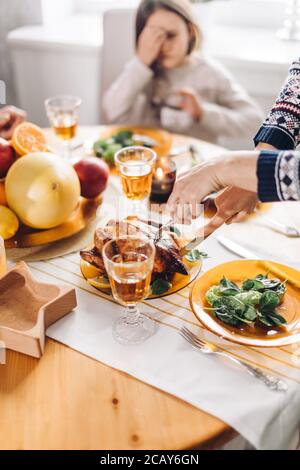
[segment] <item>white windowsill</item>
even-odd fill
[[[227,26],[216,25],[212,30],[208,39],[207,49],[213,55],[219,58],[238,62],[246,67],[254,67],[263,68],[267,70],[280,69],[287,66],[295,59],[299,56],[299,49],[300,43],[283,41],[278,38],[275,31],[262,28]]]
[[[9,43],[25,48],[32,47],[36,49],[43,49],[52,50],[56,52],[69,50],[74,51],[74,50],[89,53],[99,53],[103,42],[102,29],[102,21],[97,16],[93,15],[77,14],[69,17],[54,24],[50,24],[42,26],[32,26],[19,28],[10,32],[7,38]]]

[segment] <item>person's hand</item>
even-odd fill
[[[244,221],[255,209],[258,202],[257,193],[234,187],[228,187],[220,193],[215,199],[215,204],[217,208],[217,212],[215,215],[204,228],[204,237],[206,237],[212,233],[218,228],[225,223],[228,224]]]
[[[223,187],[218,180],[216,168],[218,165],[220,160],[212,160],[214,161],[204,163],[191,169],[180,176],[177,180],[174,186],[173,191],[168,201],[167,206],[173,220],[182,223],[191,223],[192,218],[196,218],[200,215],[201,209],[201,203],[204,198],[211,193],[219,190]]]
[[[201,212],[201,204],[206,196],[212,193],[231,186],[236,186],[249,192],[257,194],[257,178],[256,171],[259,152],[232,152],[214,159],[209,160],[185,173],[175,183],[173,191],[168,201],[168,208],[174,221],[188,223],[194,218],[198,217]],[[217,202],[220,206],[224,207],[224,201],[226,198],[226,216],[221,219],[215,219],[217,227],[226,221],[230,221],[239,220],[234,218],[239,212],[244,211],[241,215],[241,217],[253,209],[254,201],[254,196],[244,193],[239,194],[241,200],[237,202],[237,196],[232,189],[222,194]],[[217,222],[221,222],[218,226]]]
[[[166,38],[166,32],[161,28],[154,28],[146,25],[139,38],[137,46],[137,54],[140,59],[146,66],[150,66],[158,59],[163,43]]]
[[[195,121],[201,121],[201,120],[203,116],[204,112],[201,100],[197,94],[195,93],[193,89],[188,88],[184,88],[184,89],[179,90],[178,94],[180,95],[181,99],[180,106],[179,104],[180,108],[190,114]]]
[[[0,137],[7,139],[7,140],[11,138],[15,129],[21,122],[25,121],[27,116],[25,111],[22,110],[13,106],[7,106],[0,109]]]
[[[228,225],[234,223],[244,221],[255,209],[259,201],[258,202],[257,194],[251,191],[244,190],[236,187],[228,187],[215,198],[215,204],[217,208],[217,213],[204,228],[205,236],[207,236],[225,223]],[[259,150],[275,150],[277,149],[268,143],[260,142],[255,148]]]

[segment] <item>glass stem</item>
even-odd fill
[[[127,324],[133,325],[137,323],[140,313],[138,308],[136,304],[131,304],[126,307],[126,311],[125,312],[126,316],[126,320]]]
[[[63,152],[63,158],[67,160],[70,160],[71,156],[71,142],[68,138],[68,140],[64,141],[63,146],[64,151]]]
[[[134,215],[138,216],[143,217],[147,216],[148,205],[147,204],[148,200],[146,199],[143,200],[135,200],[131,201],[130,207],[129,210],[129,215]]]

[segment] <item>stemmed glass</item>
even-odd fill
[[[65,159],[70,159],[71,155],[71,140],[75,137],[77,130],[77,126],[79,118],[79,109],[82,102],[80,98],[73,96],[63,95],[47,99],[45,102],[46,111],[50,124],[53,128],[55,133],[64,143],[64,150],[63,155]]]
[[[138,308],[137,304],[148,296],[150,289],[150,284],[154,261],[155,249],[153,242],[146,238],[138,236],[125,236],[108,241],[103,248],[103,258],[105,266],[109,279],[113,295],[117,302],[126,307],[125,311],[125,315],[118,319],[113,326],[113,335],[116,340],[122,343],[138,344],[144,341],[154,333],[156,328],[154,322],[148,317],[142,314]]]
[[[122,149],[115,154],[115,162],[116,166],[119,171],[121,178],[123,192],[129,202],[129,212],[134,215],[143,214],[143,210],[148,199],[151,193],[152,178],[154,166],[157,156],[155,152],[150,148],[139,146],[130,146]]]

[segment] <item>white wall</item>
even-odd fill
[[[40,0],[0,0],[0,80],[4,81],[6,85],[6,98],[9,103],[18,105],[19,102],[17,92],[15,85],[15,80],[11,58],[7,45],[6,38],[9,31],[27,24],[38,24],[42,22],[42,14]]]
[[[26,27],[11,32],[7,39],[14,65],[14,71],[17,78],[20,101],[20,105],[27,110],[29,119],[45,127],[48,123],[45,113],[44,102],[46,98],[60,94],[70,94],[82,97],[81,118],[81,124],[94,124],[99,122],[100,112],[100,67],[102,36],[102,25],[99,17],[73,16],[60,23],[49,24],[42,27]]]
[[[80,95],[83,99],[82,124],[93,124],[99,122],[100,78],[102,33],[100,24],[95,14],[91,15],[76,16],[49,24],[43,28],[38,27],[16,31],[9,36],[11,50],[15,60],[15,70],[17,74],[21,105],[28,109],[30,118],[42,125],[46,124],[43,103],[45,98],[54,94],[67,92]],[[299,43],[285,43],[276,38],[276,30],[280,25],[284,11],[280,0],[273,0],[272,13],[264,6],[265,0],[227,0],[214,2],[198,8],[199,20],[208,34],[206,46],[209,52],[225,64],[258,102],[266,114],[269,110],[287,73],[289,63],[298,55]],[[264,23],[270,24],[271,13],[273,14],[274,27],[268,29]],[[253,27],[255,19],[259,18],[260,27]],[[254,10],[249,9],[251,5],[256,6]]]

